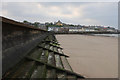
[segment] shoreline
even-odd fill
[[[102,37],[115,38],[119,39],[118,38],[118,36],[114,36],[102,35],[90,34],[58,34],[54,36],[65,35],[69,35],[67,36],[72,35],[78,35],[89,36]],[[117,35],[118,35],[118,34],[117,33]]]
[[[105,34],[104,35],[98,34],[99,35],[95,34],[91,34],[91,36],[97,36],[108,37],[113,37],[118,38],[118,33],[117,36],[112,36]]]

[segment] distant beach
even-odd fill
[[[118,38],[116,37],[110,37],[96,36],[80,35],[56,35],[56,37],[61,44],[61,45],[64,49],[64,53],[70,56],[70,58],[68,58],[68,60],[70,64],[74,71],[89,78],[117,78],[118,76]]]

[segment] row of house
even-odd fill
[[[111,31],[112,32],[113,31],[114,33],[115,29],[113,28],[108,28],[100,27],[96,27],[84,26],[74,27],[68,26],[70,27],[66,26],[68,27],[63,26],[65,27],[48,27],[48,31],[61,32],[73,32],[86,31]]]
[[[72,26],[68,24],[62,23],[59,19],[59,21],[54,23],[56,26],[50,26],[48,27],[48,31],[52,31],[57,32],[57,31],[62,32],[73,32],[86,31],[116,31],[116,29],[111,27],[95,26],[88,26],[76,25],[72,25]],[[59,26],[61,26],[62,27],[57,27]],[[58,26],[57,26],[57,25],[58,25]]]
[[[78,28],[74,27],[48,27],[48,31],[61,32],[73,32],[86,31],[96,31],[94,29],[90,29],[82,27],[76,27]]]
[[[38,22],[32,23],[25,21],[24,22],[25,24],[29,24],[29,25],[37,27],[41,29],[50,31],[59,32],[57,31],[62,32],[73,32],[86,31],[112,31],[110,32],[114,31],[112,32],[118,31],[116,29],[111,27],[97,26],[91,26],[77,25],[68,24],[62,23],[59,19],[57,23],[56,21],[53,25],[53,23],[48,23],[48,22],[44,24],[45,23],[40,23]]]

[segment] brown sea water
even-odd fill
[[[74,71],[89,78],[117,78],[118,76],[118,38],[116,37],[110,37],[96,36],[80,35],[56,35],[57,39],[61,44],[61,45],[64,49],[64,53],[70,56],[70,58],[68,58],[68,60],[70,64]]]

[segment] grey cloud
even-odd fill
[[[12,3],[4,3],[3,6],[3,11],[7,11],[9,13],[6,15],[3,14],[3,15],[17,20],[22,21],[25,19],[32,22],[37,21],[44,22],[48,21],[53,22],[57,20],[62,20],[63,22],[77,24],[95,25],[110,25],[116,27],[117,25],[117,3],[89,3],[77,2],[79,3],[73,2],[58,2],[60,3],[54,2],[43,2],[37,3],[39,2],[34,3],[24,2],[19,3],[15,3],[11,2]],[[75,12],[76,8],[80,9],[76,11],[75,15],[72,13]],[[58,9],[58,10],[51,8],[53,7],[57,7]],[[75,16],[78,14],[83,14],[80,16]],[[40,7],[37,6],[40,5]],[[70,9],[67,8],[71,7],[70,8]],[[68,16],[69,15],[71,16]]]

